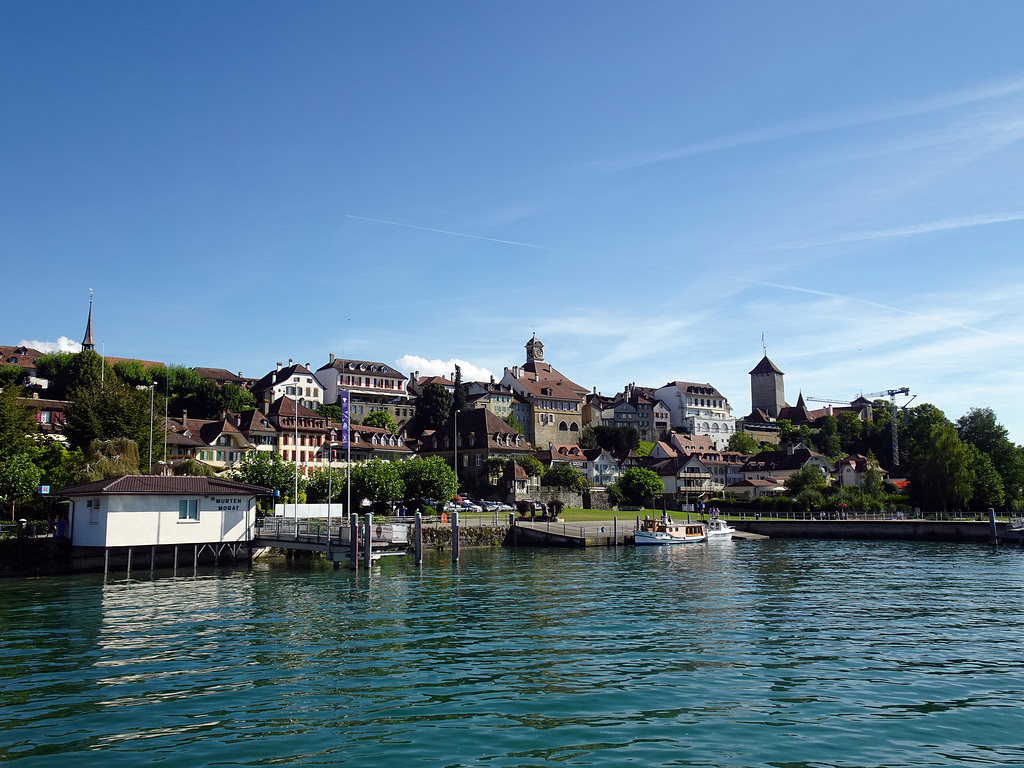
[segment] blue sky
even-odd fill
[[[404,371],[492,373],[525,361],[524,343],[536,332],[551,363],[578,383],[611,395],[629,382],[655,387],[675,379],[714,383],[742,416],[750,410],[749,371],[766,351],[786,375],[786,396],[848,396],[906,386],[956,419],[972,407],[991,407],[1017,442],[1024,442],[1024,263],[1024,46],[1024,2],[437,3],[436,2],[0,3],[0,251],[4,272],[0,344],[80,342],[92,288],[96,340],[106,354],[264,375],[278,360],[324,365],[329,353],[396,364]]]

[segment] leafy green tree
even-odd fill
[[[148,468],[152,463],[149,451],[151,435],[154,455],[162,452],[164,434],[162,420],[162,404],[160,396],[151,401],[151,391],[132,388],[119,381],[116,377],[110,377],[105,384],[96,383],[73,390],[70,401],[65,408],[65,433],[73,447],[85,448],[94,440],[109,440],[115,438],[126,438],[132,440],[143,452],[143,465]]]
[[[282,498],[294,494],[295,464],[284,461],[278,453],[271,451],[251,451],[239,463],[232,473],[236,481],[256,486],[277,490]]]
[[[593,427],[588,426],[583,428],[580,433],[577,442],[578,446],[584,450],[591,450],[599,448],[597,437]]]
[[[39,485],[42,474],[39,468],[35,466],[26,454],[19,454],[0,461],[0,497],[10,505],[12,521],[16,516],[15,508],[18,501],[32,497]]]
[[[840,434],[839,423],[835,416],[825,415],[816,421],[817,432],[812,435],[812,442],[815,449],[822,454],[831,458],[837,458],[841,456],[844,450]]]
[[[635,450],[639,446],[640,438],[638,430],[632,427],[620,427],[601,425],[592,428],[598,445],[602,448],[611,452],[618,452]]]
[[[30,459],[41,471],[43,476],[41,482],[57,488],[63,488],[76,484],[81,481],[81,472],[84,456],[80,450],[68,451],[61,442],[53,440],[35,444],[28,452]]]
[[[537,459],[533,456],[527,455],[516,456],[515,460],[529,477],[540,477],[544,471],[544,465]]]
[[[524,434],[522,426],[520,425],[518,421],[512,413],[509,413],[504,420],[505,423],[514,430],[521,435]]]
[[[841,411],[836,419],[840,448],[839,452],[833,453],[822,452],[829,456],[838,457],[843,451],[847,454],[855,452],[860,446],[864,433],[864,425],[858,413],[853,411]]]
[[[452,411],[452,396],[444,386],[437,382],[433,382],[424,386],[422,394],[416,399],[416,414],[413,420],[414,424],[410,430],[412,434],[420,434],[426,430],[436,430],[446,423]]]
[[[650,455],[653,450],[655,445],[653,442],[643,441],[640,440],[635,450],[636,455],[640,457],[646,457]]]
[[[34,409],[27,406],[25,401],[21,399],[21,392],[17,386],[9,385],[0,390],[0,460],[24,453],[34,444],[34,436],[39,431],[34,416]]]
[[[198,461],[192,458],[187,458],[174,466],[172,474],[176,476],[195,476],[212,477],[216,475],[214,468],[207,464]]]
[[[971,506],[976,509],[984,510],[989,508],[998,509],[1002,507],[1005,501],[1003,482],[990,457],[973,445],[968,444],[972,452],[972,460],[974,472],[974,481],[972,487]]]
[[[797,496],[806,489],[816,489],[819,493],[828,487],[828,481],[821,469],[813,464],[807,463],[791,476],[784,481],[785,485],[793,497]]]
[[[738,452],[747,455],[752,455],[758,452],[758,443],[756,439],[748,433],[744,431],[736,431],[731,435],[727,444],[728,451]]]
[[[632,505],[645,506],[649,502],[653,504],[657,497],[664,493],[664,484],[658,475],[654,472],[645,468],[631,467],[623,472],[615,486],[624,499]]]
[[[75,354],[66,352],[58,352],[54,353],[45,353],[36,360],[36,368],[39,376],[47,381],[47,396],[54,399],[63,400],[67,398],[68,391],[73,388],[71,378],[71,369]]]
[[[911,478],[913,492],[927,510],[944,510],[965,508],[970,500],[974,483],[973,458],[969,446],[960,439],[954,426],[947,423],[933,428],[928,449]]]
[[[18,388],[23,388],[27,381],[26,371],[19,366],[5,363],[0,365],[0,390],[7,387]]]
[[[366,426],[387,429],[393,434],[398,433],[398,427],[390,413],[384,410],[377,410],[367,415],[363,420],[363,425]]]
[[[139,453],[138,446],[133,440],[122,437],[116,437],[107,440],[95,439],[91,441],[84,455],[82,470],[83,479],[90,481],[139,473]]]
[[[869,450],[866,459],[867,468],[864,474],[864,479],[862,487],[863,492],[867,495],[874,498],[880,498],[884,492],[884,478],[879,466],[879,463],[873,452]]]
[[[338,424],[342,423],[343,413],[340,404],[320,404],[316,411],[322,416],[326,418],[331,422]]]
[[[350,474],[353,500],[358,499],[368,499],[372,501],[387,502],[400,500],[404,497],[405,487],[397,463],[374,459],[361,464],[354,464],[350,470]]]
[[[219,410],[225,410],[234,413],[240,413],[254,408],[256,404],[256,399],[252,392],[248,390],[231,383],[227,383],[219,388],[217,399],[219,403]]]
[[[590,483],[582,473],[570,464],[562,462],[552,464],[542,475],[542,485],[582,493],[590,488]]]
[[[311,475],[307,478],[305,487],[307,502],[312,503],[327,503],[329,494],[332,502],[340,497],[344,491],[344,474],[334,467],[321,467],[314,470]]]
[[[990,408],[973,408],[956,422],[957,431],[961,439],[977,448],[979,452],[988,456],[995,471],[1000,476],[1003,489],[1003,501],[996,507],[1006,505],[1012,507],[1018,507],[1022,500],[1022,486],[1024,486],[1024,457],[1019,449],[1009,440],[1006,428],[997,421],[995,413]]]
[[[443,458],[435,455],[399,463],[398,468],[404,487],[404,498],[408,503],[427,499],[444,502],[454,497],[458,488],[458,482],[455,473]]]
[[[140,386],[149,386],[153,380],[152,374],[147,370],[141,361],[135,360],[122,360],[114,364],[113,369],[119,379],[128,385],[133,387]]]
[[[787,419],[778,419],[776,423],[778,428],[778,434],[780,443],[785,443],[790,442],[793,436],[793,432],[794,428],[791,420]]]

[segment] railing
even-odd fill
[[[721,509],[721,515],[732,519],[749,520],[836,521],[840,520],[857,521],[906,521],[915,520],[971,522],[988,522],[988,515],[984,512],[939,512],[885,511],[880,512],[864,511],[839,511],[835,510],[808,512],[804,511],[784,511],[772,510],[764,511],[748,509]]]

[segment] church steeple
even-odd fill
[[[90,301],[88,318],[86,332],[82,344],[82,350],[84,351],[89,350],[90,351],[94,350],[95,345],[93,340],[92,321],[92,315],[93,293],[91,288],[90,290]]]

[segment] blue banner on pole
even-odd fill
[[[349,430],[350,426],[349,415],[349,391],[339,391],[339,403],[342,415],[342,426],[341,447],[346,450],[349,448]]]

